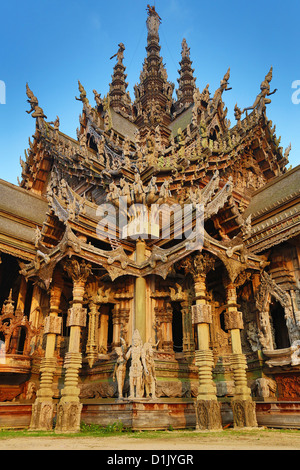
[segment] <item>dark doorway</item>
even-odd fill
[[[282,306],[279,302],[273,301],[270,306],[270,314],[273,326],[274,333],[276,346],[276,349],[283,349],[288,348],[292,345],[290,343],[288,331],[284,314],[284,310]]]
[[[183,323],[181,306],[179,302],[174,302],[172,303],[173,311],[172,330],[173,336],[173,348],[174,352],[178,352],[178,353],[183,351]]]
[[[108,352],[110,352],[112,351],[113,339],[113,310],[115,306],[114,304],[107,304],[108,308],[108,327],[107,346]]]
[[[19,330],[19,336],[18,341],[17,354],[23,355],[24,351],[25,344],[26,340],[26,329],[22,327]]]
[[[225,332],[227,332],[226,328],[225,327],[225,315],[226,311],[225,310],[221,312],[220,317],[220,325],[221,329]]]

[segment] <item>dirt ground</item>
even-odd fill
[[[153,451],[172,451],[178,454],[179,450],[185,451],[212,450],[300,450],[300,431],[284,433],[263,431],[265,432],[242,433],[239,435],[226,435],[225,431],[223,435],[211,433],[210,435],[204,434],[200,432],[190,433],[187,437],[177,436],[172,433],[161,438],[144,439],[131,436],[106,437],[102,438],[84,437],[80,438],[50,437],[36,437],[8,438],[0,439],[0,450],[74,450],[131,451],[136,452],[144,450]]]

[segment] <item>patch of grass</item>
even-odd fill
[[[114,423],[106,426],[102,426],[94,424],[91,424],[81,423],[81,431],[80,435],[110,435],[127,433],[131,433],[132,431],[131,429],[127,427],[121,422],[116,422]]]
[[[72,438],[80,438],[97,437],[101,438],[126,435],[126,437],[137,439],[148,440],[157,439],[161,440],[176,439],[190,439],[195,440],[208,439],[212,438],[221,440],[225,438],[231,437],[236,439],[244,437],[258,439],[273,436],[277,438],[281,434],[291,434],[300,436],[300,430],[294,429],[267,429],[263,428],[239,430],[229,429],[214,432],[189,430],[176,430],[170,429],[166,431],[161,430],[155,431],[134,431],[126,426],[121,422],[117,422],[107,426],[103,426],[92,424],[81,423],[80,433],[60,434],[56,434],[55,431],[43,432],[36,431],[32,432],[27,430],[0,429],[0,440],[13,438],[17,439],[29,437],[47,437],[55,439]]]
[[[103,426],[92,424],[81,423],[80,429],[80,433],[72,433],[56,434],[54,430],[46,432],[42,431],[30,431],[27,429],[23,430],[5,429],[0,429],[0,439],[14,438],[35,437],[67,438],[90,437],[106,437],[114,435],[120,435],[126,433],[132,433],[131,429],[127,428],[122,422],[117,422],[107,426]]]

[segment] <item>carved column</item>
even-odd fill
[[[255,402],[252,401],[251,395],[251,391],[247,384],[247,377],[246,373],[247,367],[247,361],[245,356],[242,352],[240,330],[244,329],[242,314],[238,309],[236,287],[233,282],[225,279],[225,285],[227,297],[227,310],[225,316],[225,328],[231,333],[232,349],[231,364],[234,376],[235,390],[234,396],[232,399],[232,407],[235,427],[256,427],[257,425],[255,406]]]
[[[192,318],[190,306],[188,300],[185,300],[181,302],[182,319],[183,325],[183,350],[184,356],[188,359],[192,356],[195,350],[194,343],[193,331],[192,326]]]
[[[73,281],[73,304],[68,313],[67,326],[70,327],[69,350],[65,357],[64,368],[66,370],[64,386],[62,393],[61,399],[58,405],[56,432],[78,432],[80,429],[80,419],[82,407],[79,397],[80,390],[78,386],[79,371],[82,366],[82,354],[80,351],[80,341],[81,329],[86,326],[87,309],[82,308],[86,282],[91,272],[91,266],[83,261],[79,262],[73,258],[63,266]]]
[[[159,342],[158,348],[163,351],[167,353],[173,353],[173,339],[172,326],[173,312],[172,307],[170,302],[164,299],[163,301],[163,305],[155,308],[155,312],[156,314],[155,318],[155,322],[157,330],[157,335],[158,335],[157,339]]]
[[[99,311],[100,305],[92,301],[89,305],[89,318],[88,337],[86,349],[87,357],[90,368],[92,368],[94,364],[98,357],[98,333],[99,315],[100,315]]]
[[[46,341],[46,346],[45,357],[41,360],[40,373],[41,371],[40,388],[37,393],[37,397],[32,409],[32,415],[31,419],[30,430],[36,430],[47,431],[52,430],[53,424],[54,407],[53,398],[53,379],[57,361],[55,355],[55,347],[57,335],[61,335],[62,323],[62,318],[58,317],[61,295],[63,285],[60,276],[56,275],[53,279],[53,285],[50,291],[50,311],[49,316],[45,318],[44,327],[44,334],[47,336]]]
[[[122,303],[124,302],[117,303],[113,311],[113,343],[112,347],[114,348],[116,347],[120,347],[121,342],[120,341],[121,335],[125,341],[126,339],[127,341],[127,326],[129,318],[130,309],[125,308],[124,309]]]
[[[41,296],[42,294],[41,289],[39,286],[35,285],[33,289],[32,299],[31,304],[29,320],[31,323],[33,327],[37,328],[39,324],[40,307],[41,301]]]
[[[108,314],[109,308],[110,307],[102,305],[101,310],[100,320],[99,333],[99,346],[98,344],[100,354],[107,354],[108,348],[108,335],[109,313]]]
[[[183,342],[183,350],[184,356],[188,359],[194,356],[195,347],[194,346],[194,338],[192,324],[192,315],[190,306],[188,293],[184,291],[182,286],[180,284],[176,284],[177,290],[170,287],[170,297],[172,302],[179,302],[181,307],[182,320]]]
[[[213,352],[210,348],[210,325],[212,322],[212,317],[211,306],[207,303],[206,280],[206,276],[209,271],[214,268],[214,260],[209,254],[200,254],[191,260],[190,272],[193,274],[195,291],[196,305],[192,306],[192,316],[193,324],[197,326],[198,349],[195,353],[196,363],[199,369],[199,386],[196,407],[197,428],[211,430],[222,429],[220,405],[217,400],[216,391],[212,373],[214,365]]]
[[[135,316],[134,329],[139,331],[144,344],[146,341],[146,279],[142,278],[137,278],[135,282]],[[142,240],[138,240],[136,244],[136,263],[141,264],[146,260],[146,243]]]

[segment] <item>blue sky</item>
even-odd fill
[[[35,120],[25,112],[30,107],[26,101],[26,82],[28,82],[49,120],[59,116],[61,131],[75,138],[82,104],[74,99],[78,94],[78,79],[82,82],[93,105],[93,88],[104,96],[108,91],[114,62],[108,59],[117,51],[119,42],[123,42],[126,48],[125,55],[130,94],[133,99],[133,87],[139,80],[139,75],[146,52],[146,12],[147,0],[108,1],[100,0],[12,0],[1,3],[0,54],[0,79],[6,84],[6,104],[0,104],[0,178],[16,184],[21,172],[19,160],[28,146],[28,138],[34,134]],[[155,0],[156,7],[163,20],[160,32],[162,52],[170,80],[177,83],[182,38],[186,38],[190,47],[197,84],[201,91],[209,82],[211,94],[215,91],[230,65],[231,69],[230,85],[233,89],[225,94],[224,100],[229,111],[229,117],[234,124],[233,110],[236,102],[242,108],[252,105],[260,89],[260,85],[272,64],[274,70],[271,88],[279,88],[266,112],[276,126],[276,135],[282,137],[281,145],[285,148],[292,142],[290,163],[293,167],[300,164],[300,105],[292,104],[292,83],[300,78],[300,4],[299,0],[254,0],[250,1],[236,0],[203,2],[198,0]]]

